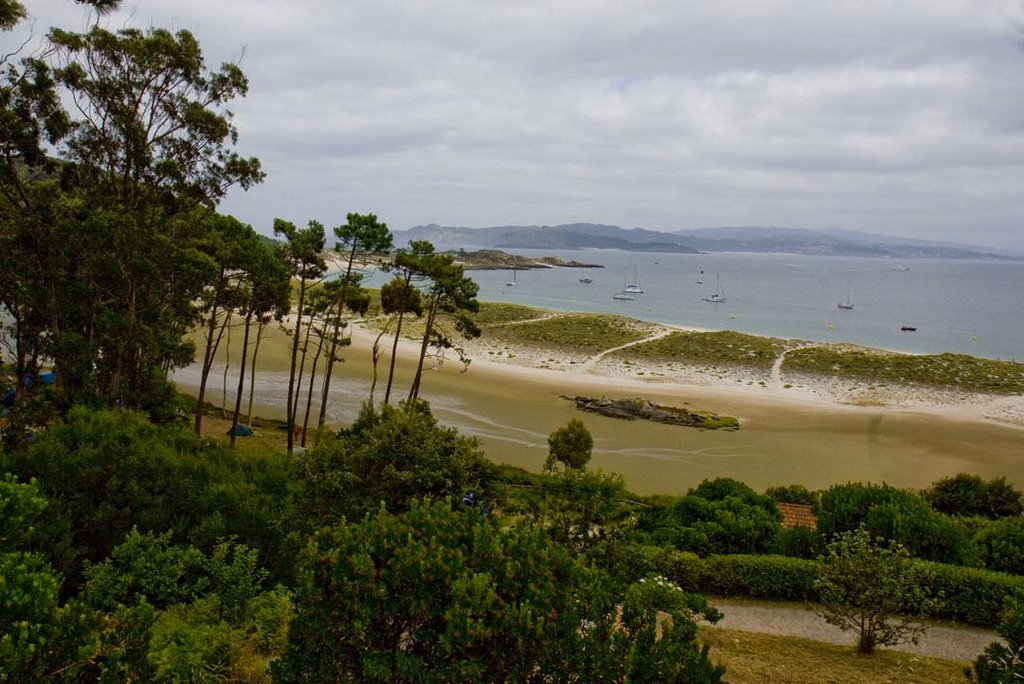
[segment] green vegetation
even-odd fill
[[[486,336],[513,344],[522,343],[539,346],[543,348],[592,354],[643,339],[649,326],[638,321],[620,316],[581,314],[561,314],[540,320],[510,325],[499,325],[488,328]]]
[[[1024,680],[1024,588],[1007,599],[996,632],[1005,639],[1005,643],[994,642],[987,647],[982,655],[977,658],[972,668],[965,671],[968,679],[979,684],[1001,684]]]
[[[934,612],[935,600],[925,592],[914,574],[914,567],[908,552],[896,543],[880,544],[862,526],[856,530],[838,534],[826,549],[815,585],[821,605],[820,614],[830,623],[845,631],[853,631],[857,637],[857,648],[860,653],[871,654],[877,646],[892,646],[906,642],[917,643],[918,636],[926,630],[923,624],[905,614],[909,606],[917,616]]]
[[[728,331],[710,332],[687,332],[679,331],[660,338],[634,345],[614,353],[615,358],[630,360],[648,360],[666,363],[675,362],[730,366],[747,366],[762,369],[769,369],[777,357],[791,345],[789,341]]]
[[[619,476],[589,469],[590,435],[578,420],[552,433],[550,466],[539,475],[493,468],[475,440],[439,424],[418,396],[425,355],[477,334],[483,320],[497,338],[586,354],[643,339],[652,326],[618,316],[560,315],[530,322],[531,309],[495,306],[476,313],[476,284],[428,242],[414,242],[392,256],[394,279],[380,290],[381,340],[416,317],[421,346],[408,400],[393,406],[394,346],[382,406],[370,398],[354,424],[337,434],[325,429],[305,448],[318,370],[334,366],[345,326],[373,303],[350,266],[387,248],[391,235],[375,216],[352,214],[334,231],[346,256],[343,277],[322,282],[325,226],[273,221],[283,244],[255,240],[252,229],[214,211],[225,191],[261,181],[260,162],[237,155],[229,103],[249,86],[236,64],[209,71],[192,34],[159,29],[107,31],[96,24],[82,35],[53,28],[46,57],[6,63],[0,78],[0,252],[3,373],[17,390],[0,431],[0,681],[459,681],[718,682],[724,673],[698,635],[697,620],[720,617],[696,591],[807,599],[828,598],[829,560],[812,560],[829,535],[860,527],[906,549],[915,580],[900,606],[990,626],[1024,578],[991,570],[1022,571],[1024,552],[1019,493],[1002,483],[956,478],[922,494],[871,485],[847,485],[821,492],[778,489],[773,497],[799,496],[817,502],[818,530],[783,531],[775,499],[728,478],[705,481],[682,497],[636,497]],[[271,437],[234,450],[248,360],[254,373],[262,333],[287,314],[289,378],[282,449]],[[230,422],[210,420],[203,404],[175,394],[167,375],[196,359],[191,337],[203,337],[203,378],[220,343],[229,345],[232,328],[243,330],[239,382]],[[767,366],[786,343],[730,333],[666,337],[666,358]],[[0,28],[11,28],[23,15],[21,4],[0,0]],[[227,424],[233,438],[203,439],[203,418],[221,434]],[[54,382],[21,382],[52,366]],[[935,606],[914,600],[918,591],[939,598]],[[101,10],[117,0],[85,0]]]
[[[1005,395],[1024,393],[1024,364],[948,353],[937,355],[907,355],[874,350],[819,346],[790,351],[783,365],[783,372],[799,372],[905,384],[918,384],[974,392]]]
[[[489,328],[493,326],[544,317],[546,312],[536,308],[513,304],[489,302],[481,302],[479,310],[471,316],[480,328]]]
[[[892,651],[879,651],[869,658],[862,657],[847,647],[799,638],[754,633],[728,629],[705,627],[700,630],[701,639],[726,668],[728,681],[734,684],[762,684],[766,682],[798,682],[802,684],[833,684],[837,682],[855,682],[859,684],[889,684],[896,682],[907,684],[928,684],[963,681],[963,663],[956,661]]]

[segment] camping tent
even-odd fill
[[[238,424],[235,429],[235,435],[237,436],[244,437],[251,436],[253,433],[252,429],[248,426],[242,424]],[[226,433],[228,436],[232,432],[230,428]]]

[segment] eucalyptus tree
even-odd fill
[[[290,280],[288,271],[279,251],[256,237],[244,265],[248,283],[241,313],[243,320],[243,333],[242,354],[239,366],[239,376],[230,432],[230,445],[234,446],[238,427],[243,393],[251,327],[254,318],[259,321],[262,331],[262,322],[265,317],[281,318],[288,309],[290,302]],[[252,368],[255,373],[255,358],[258,351],[258,340],[253,352]],[[254,386],[254,378],[250,378],[250,384]],[[250,423],[251,421],[251,394],[250,396]]]
[[[295,326],[289,331],[293,338],[292,343],[287,400],[287,449],[289,454],[293,451],[296,420],[297,393],[296,382],[299,359],[299,346],[302,335],[305,301],[309,287],[321,277],[327,269],[322,253],[325,241],[325,234],[323,225],[314,220],[309,221],[306,229],[298,229],[293,223],[278,219],[274,219],[274,235],[283,235],[286,239],[283,255],[292,277],[298,279],[298,288]]]
[[[347,305],[347,296],[351,284],[359,285],[353,277],[353,270],[385,255],[393,248],[392,234],[385,223],[379,222],[375,214],[348,213],[347,223],[333,229],[337,242],[335,248],[345,259],[343,272],[340,278],[341,286],[338,291],[335,306],[334,330],[330,338],[330,348],[328,352],[321,394],[321,402],[317,425],[318,431],[324,427],[327,407],[334,366],[337,359],[337,352],[340,330],[343,325],[342,314]]]
[[[233,310],[243,305],[242,287],[248,275],[245,271],[245,264],[251,251],[261,245],[258,237],[252,228],[229,216],[210,216],[209,231],[199,248],[213,259],[217,267],[217,275],[203,288],[199,302],[204,331],[203,354],[194,423],[196,433],[201,434],[203,407],[209,375],[222,340],[228,328]]]
[[[412,400],[418,398],[424,361],[428,349],[431,345],[442,349],[453,348],[453,332],[469,338],[480,336],[480,330],[465,313],[479,311],[479,304],[476,299],[479,289],[475,282],[464,275],[462,266],[454,263],[454,257],[450,254],[432,254],[421,259],[421,270],[428,279],[429,284],[426,290],[426,320],[415,373],[408,398]],[[442,317],[450,319],[454,332],[441,325]],[[460,356],[465,360],[460,349]]]
[[[388,286],[387,299],[382,287],[382,308],[386,314],[397,314],[397,321],[392,346],[388,378],[385,393],[384,403],[388,405],[393,384],[398,344],[405,315],[409,313],[422,314],[420,294],[413,285],[414,281],[423,278],[424,259],[436,253],[433,244],[428,241],[410,241],[408,250],[403,248],[396,251],[391,263],[391,268],[396,272],[396,276]]]

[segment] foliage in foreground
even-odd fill
[[[1024,589],[1008,599],[996,632],[1005,639],[1005,643],[994,642],[987,647],[982,655],[977,658],[972,668],[965,670],[968,679],[979,684],[1007,684],[1024,681]]]
[[[299,585],[287,652],[274,669],[278,681],[441,682],[457,681],[718,682],[723,672],[696,643],[695,615],[718,616],[699,599],[662,580],[632,585],[623,596],[601,572],[580,564],[563,547],[529,525],[503,527],[474,508],[455,510],[450,501],[415,503],[406,513],[395,516],[384,510],[358,524],[340,524],[318,533],[300,559]],[[659,622],[659,610],[669,614]]]
[[[821,615],[828,622],[845,631],[851,630],[856,632],[858,652],[871,654],[876,646],[895,645],[908,641],[916,644],[918,637],[926,628],[918,620],[898,614],[911,605],[920,614],[927,614],[934,601],[922,590],[914,575],[912,562],[906,550],[894,543],[883,545],[877,543],[866,529],[860,528],[854,531],[841,534],[829,545],[823,558],[819,577],[815,584],[822,606]]]

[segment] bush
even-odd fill
[[[1022,493],[1007,483],[1005,477],[996,478],[986,482],[980,476],[960,473],[952,477],[940,479],[924,492],[924,496],[935,509],[945,514],[966,516],[979,515],[991,518],[1020,515],[1024,509],[1022,502]]]
[[[777,503],[786,503],[803,504],[812,506],[816,509],[818,505],[818,497],[816,493],[810,491],[807,487],[797,484],[782,486],[768,488],[764,494]]]
[[[821,555],[824,548],[824,542],[822,536],[814,530],[801,526],[789,528],[783,528],[779,533],[772,548],[772,554],[807,559],[814,559]]]
[[[1024,517],[998,519],[979,531],[975,539],[981,547],[985,558],[985,565],[988,569],[1020,575],[1024,575]]]
[[[969,568],[919,561],[915,565],[917,580],[928,593],[939,598],[938,610],[931,617],[950,619],[984,627],[992,627],[997,624],[1005,601],[1016,590],[1024,587],[1024,577],[974,568]]]
[[[714,556],[702,559],[695,554],[650,546],[634,547],[635,566],[638,572],[657,572],[669,577],[687,591],[734,596],[745,596],[775,600],[795,600],[818,601],[818,596],[813,586],[821,564],[817,561],[767,555],[757,556],[736,555]],[[935,605],[927,617],[953,620],[983,627],[992,627],[997,624],[1005,600],[1017,589],[1024,589],[1024,578],[997,572],[922,561],[913,561],[914,576],[924,593],[936,598]],[[917,606],[904,606],[908,612],[914,612]]]

